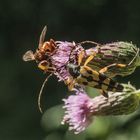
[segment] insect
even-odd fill
[[[96,54],[95,52],[94,55],[88,57],[86,61],[85,60],[84,65],[80,65],[82,61],[83,55],[79,55],[78,64],[78,65],[70,63],[67,65],[69,72],[71,75],[71,77],[67,80],[67,84],[70,90],[73,90],[74,86],[78,83],[80,85],[88,86],[96,88],[100,90],[103,96],[108,97],[108,96],[107,92],[110,91],[115,92],[119,92],[123,91],[123,86],[120,84],[111,79],[101,72],[94,70],[88,66],[87,66],[89,62],[93,59]],[[105,69],[101,69],[102,72]]]
[[[51,72],[55,70],[51,65],[49,58],[49,56],[53,54],[56,48],[56,45],[54,40],[52,39],[49,40],[51,41],[46,41],[44,42],[45,37],[47,29],[47,27],[45,26],[41,33],[39,41],[39,44],[37,49],[35,53],[34,53],[30,50],[26,52],[23,56],[23,60],[26,61],[34,61],[32,60],[36,61],[36,62],[38,65],[39,69],[43,70],[45,72]]]
[[[30,50],[26,52],[23,56],[23,60],[26,61],[36,61],[37,64],[39,69],[43,70],[46,74],[46,72],[50,73],[45,80],[42,85],[39,93],[38,100],[38,106],[41,113],[42,111],[40,103],[40,100],[43,89],[45,85],[45,84],[49,78],[50,77],[51,77],[55,70],[55,69],[52,65],[50,60],[50,56],[55,52],[56,48],[57,48],[54,40],[52,39],[49,40],[51,41],[46,41],[44,42],[45,37],[47,29],[47,27],[45,26],[42,31],[40,36],[39,43],[37,50],[36,50],[34,54],[31,50]]]
[[[117,75],[125,76],[133,72],[135,68],[132,63],[138,62],[137,61],[139,52],[139,48],[137,48],[131,44],[121,42],[115,43],[123,46],[123,49],[127,50],[127,53],[125,53],[121,56],[125,55],[126,64],[124,64],[120,63],[124,61],[121,60],[125,57],[121,58],[117,58],[118,61],[113,61],[117,59],[115,59],[112,56],[112,60],[108,62],[106,58],[107,65],[104,60],[104,55],[102,55],[101,54],[99,50],[103,48],[106,49],[108,48],[104,46],[95,42],[89,41],[84,41],[80,43],[81,44],[89,43],[94,45],[96,46],[95,50],[94,48],[89,49],[90,51],[88,57],[84,57],[86,56],[86,50],[83,51],[79,54],[78,59],[78,65],[70,64],[68,66],[69,71],[73,78],[69,78],[67,82],[70,90],[72,90],[75,84],[77,83],[81,85],[94,87],[100,89],[101,89],[103,95],[104,93],[104,96],[107,96],[107,91],[112,91],[114,92],[123,90],[123,86],[120,84],[111,79],[111,77],[115,77]],[[95,59],[95,63],[94,64],[94,59],[96,56],[97,55],[102,57],[100,57],[102,61],[104,62],[100,61],[101,65]],[[129,52],[129,51],[131,50],[132,51],[131,56]],[[120,54],[118,50],[118,52],[118,57]],[[121,48],[120,51],[122,52]],[[110,49],[112,48],[110,47],[109,47]],[[99,51],[99,54],[96,53],[98,53]]]

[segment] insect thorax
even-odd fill
[[[75,64],[69,63],[67,66],[69,72],[71,76],[74,76],[72,77],[77,78],[80,74],[80,66]]]

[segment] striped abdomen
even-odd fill
[[[120,92],[123,91],[123,86],[120,84],[109,78],[105,75],[93,70],[90,68],[86,66],[82,66],[80,69],[80,75],[76,78],[77,83],[87,86],[93,87],[98,89],[102,89],[104,91],[109,91],[118,92],[116,91]]]

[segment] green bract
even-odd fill
[[[138,109],[140,102],[140,90],[136,90],[132,85],[128,84],[123,84],[124,88],[124,91],[122,92],[109,93],[109,97],[108,99],[102,96],[101,95],[96,97],[92,99],[94,104],[96,104],[95,108],[93,105],[94,115],[125,115],[132,113]]]
[[[105,73],[107,76],[112,77],[116,76],[117,75],[125,76],[130,74],[134,72],[135,68],[138,66],[140,66],[140,61],[139,48],[137,48],[134,44],[126,42],[113,42],[115,43],[110,43],[102,45],[98,45],[94,48],[87,49],[86,52],[86,58],[90,55],[92,55],[92,52],[96,52],[96,56],[93,59],[88,65],[94,69],[98,71],[103,68],[107,66],[111,65],[115,63],[120,64],[125,64],[126,66],[127,67],[122,67],[114,66],[110,67]]]

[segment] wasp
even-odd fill
[[[120,84],[112,79],[106,76],[103,72],[105,72],[107,69],[107,67],[104,68],[99,71],[99,72],[89,67],[88,64],[94,57],[96,54],[95,52],[91,53],[94,55],[89,56],[86,60],[83,65],[81,65],[83,62],[83,58],[84,52],[81,52],[79,55],[78,60],[78,64],[69,63],[67,66],[69,72],[71,76],[66,82],[70,90],[73,90],[76,85],[76,84],[80,85],[93,87],[99,89],[102,95],[106,97],[108,97],[108,91],[116,92],[120,92],[123,91],[124,87]]]
[[[34,54],[33,51],[30,50],[26,52],[23,56],[23,60],[26,61],[36,61],[37,65],[38,63],[38,68],[44,71],[45,72],[51,72],[55,70],[55,68],[51,66],[51,63],[49,57],[54,53],[56,49],[56,45],[54,40],[52,39],[49,40],[51,41],[46,41],[44,42],[45,37],[47,29],[47,26],[45,26],[42,31],[40,36],[39,43],[37,50],[36,50]]]
[[[33,51],[30,50],[26,52],[23,56],[23,60],[26,61],[36,61],[37,64],[39,69],[43,70],[46,74],[46,72],[50,73],[43,83],[41,87],[40,92],[38,98],[38,106],[41,113],[42,111],[40,104],[40,100],[43,89],[45,85],[45,84],[49,78],[51,75],[52,77],[52,75],[55,70],[56,69],[52,66],[51,62],[50,57],[55,51],[57,47],[54,40],[52,39],[49,40],[51,41],[43,41],[45,40],[45,36],[47,31],[47,26],[45,26],[42,31],[40,36],[38,48],[36,50],[34,54]]]

